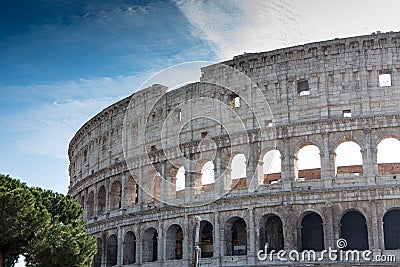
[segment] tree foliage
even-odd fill
[[[17,256],[21,254],[25,256],[26,265],[31,267],[64,266],[79,267],[90,266],[97,249],[96,240],[86,234],[84,222],[82,218],[83,209],[71,196],[37,188],[32,188],[11,177],[0,174],[0,266],[13,266]]]

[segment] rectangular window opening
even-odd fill
[[[379,87],[390,87],[392,85],[391,82],[391,73],[388,71],[380,71],[379,74]]]
[[[230,105],[232,109],[240,107],[240,97],[236,95],[233,95],[231,96]]]
[[[350,109],[348,110],[344,110],[343,109],[342,114],[344,118],[348,118],[352,117],[352,113]]]
[[[298,96],[306,96],[310,95],[310,90],[308,82],[308,80],[297,81],[297,90]]]

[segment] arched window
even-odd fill
[[[263,217],[261,221],[260,238],[260,249],[263,250],[268,242],[268,253],[274,250],[277,252],[280,250],[283,250],[284,246],[283,229],[281,220],[279,216],[275,215],[268,215]]]
[[[361,151],[361,147],[356,143],[352,141],[345,141],[338,146],[335,150],[335,160],[336,174],[339,175],[344,174],[363,175],[363,163]]]
[[[125,236],[123,248],[123,265],[132,264],[136,262],[136,238],[135,234],[131,231],[129,231]]]
[[[237,217],[233,217],[227,221],[225,225],[226,247],[226,255],[229,256],[247,255],[247,235],[246,224],[243,218]]]
[[[156,229],[152,227],[147,229],[146,230],[143,235],[143,245],[142,254],[143,262],[153,262],[157,261],[158,257],[158,234]]]
[[[396,250],[400,249],[400,209],[396,209],[394,210],[389,211],[384,215],[383,219],[385,248],[385,249],[390,250]]]
[[[320,150],[317,146],[312,144],[309,144],[304,146],[299,150],[295,156],[295,174],[296,180],[302,180],[321,179],[321,169]]]
[[[105,212],[106,204],[106,190],[104,185],[100,187],[98,193],[98,213],[99,215],[104,213]]]
[[[102,239],[98,237],[96,240],[97,242],[97,252],[94,256],[93,265],[93,267],[101,267],[101,263],[102,257],[103,247],[102,243],[103,243]]]
[[[201,181],[202,185],[205,185],[215,183],[214,165],[212,161],[207,161],[203,166],[201,172],[202,176],[201,177]]]
[[[186,174],[184,166],[182,166],[177,170],[176,175],[176,192],[180,191],[185,189],[185,172]]]
[[[118,247],[117,237],[114,235],[112,235],[108,238],[107,243],[107,266],[113,266],[117,265],[117,261]]]
[[[211,223],[207,221],[203,220],[200,225],[200,232],[201,252],[201,257],[204,258],[208,258],[213,257],[213,252],[214,248],[213,243],[213,227]]]
[[[264,155],[263,160],[263,168],[264,180],[264,184],[272,184],[277,182],[281,180],[281,155],[279,151],[280,150],[273,150],[269,151]]]
[[[88,196],[87,203],[87,219],[89,219],[93,217],[94,215],[94,195],[93,191],[91,191]]]
[[[318,214],[313,212],[308,214],[302,219],[301,224],[301,250],[307,250],[322,251],[324,248],[324,240],[323,223],[322,218]]]
[[[245,188],[246,186],[246,158],[244,154],[238,154],[233,157],[233,158],[231,162],[231,172],[232,188],[234,189],[238,189]]]
[[[377,160],[379,172],[379,176],[395,174],[400,174],[400,157],[398,151],[400,151],[400,140],[393,138],[386,138],[379,143],[377,147]]]
[[[129,177],[127,180],[126,184],[125,199],[126,207],[129,208],[134,207],[134,206],[138,201],[138,186],[135,179],[133,177]]]
[[[178,260],[182,259],[182,251],[183,253],[182,246],[183,234],[181,226],[180,226],[176,224],[172,224],[168,229],[166,235],[166,248],[167,260]]]
[[[121,208],[121,197],[122,187],[121,182],[117,180],[112,183],[110,195],[110,209],[112,210],[116,210]]]
[[[368,233],[366,221],[365,217],[360,213],[356,211],[350,211],[342,216],[340,223],[341,225],[341,238],[346,239],[347,243],[347,247],[342,250],[366,250],[369,248],[368,241]]]

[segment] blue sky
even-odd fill
[[[0,5],[0,130],[0,172],[20,179],[30,185],[42,187],[65,193],[69,184],[67,150],[70,139],[82,124],[108,105],[136,91],[151,75],[176,64],[194,61],[218,61],[228,59],[244,52],[258,52],[315,41],[371,33],[377,31],[400,31],[400,16],[396,13],[400,6],[399,1],[371,1],[269,0],[220,0],[120,1],[92,0],[88,1],[66,0],[1,0]]]

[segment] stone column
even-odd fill
[[[84,191],[84,203],[82,203],[83,205],[83,218],[87,221],[89,219],[87,215],[87,211],[88,209],[87,210],[88,194],[88,188],[85,188]]]
[[[95,184],[93,189],[94,199],[94,208],[93,206],[94,210],[93,208],[94,213],[93,216],[95,216],[93,217],[98,216],[98,201],[97,188],[97,184]]]
[[[249,253],[247,257],[248,261],[248,264],[255,264],[256,249],[255,248],[255,227],[254,216],[254,212],[253,208],[249,208],[248,210],[249,214],[249,249],[248,251]]]
[[[368,233],[369,239],[370,249],[378,249],[380,248],[379,235],[379,231],[377,213],[377,204],[375,200],[371,200],[370,203],[370,213],[371,213],[369,217],[370,217],[370,223],[371,227],[367,230],[372,230]]]
[[[217,210],[214,214],[214,253],[214,257],[217,258],[218,262],[217,262],[218,264],[221,260],[221,247],[220,242],[221,244],[220,237],[220,228],[219,213]]]
[[[117,265],[119,266],[123,264],[123,238],[121,226],[118,226],[117,238]]]
[[[251,137],[249,141],[250,143],[250,149],[249,158],[247,159],[246,176],[246,187],[250,190],[252,191],[256,189],[259,185],[258,176],[257,170],[259,158],[260,142],[254,141],[253,138],[255,137]]]
[[[281,162],[282,166],[281,171],[281,179],[284,191],[285,190],[291,190],[292,186],[292,182],[294,181],[293,177],[294,177],[293,167],[294,163],[294,157],[291,155],[290,142],[289,138],[285,137],[284,140],[282,147],[283,149],[281,156]]]
[[[221,194],[224,192],[225,188],[225,179],[223,170],[223,166],[221,156],[221,148],[217,147],[216,157],[213,163],[214,163],[215,169],[215,191],[217,194]]]
[[[183,228],[183,237],[184,235],[183,244],[183,249],[182,254],[183,252],[182,259],[186,263],[188,267],[191,259],[191,249],[189,248],[193,247],[190,245],[191,240],[190,237],[191,237],[190,233],[189,220],[188,216],[186,216],[184,217]],[[184,266],[186,266],[185,263]]]
[[[321,168],[321,179],[324,180],[324,187],[327,188],[331,188],[332,186],[332,179],[334,179],[335,175],[335,171],[334,158],[330,150],[329,137],[329,133],[325,132],[323,134],[322,132],[323,143],[323,147],[322,147],[320,152]]]
[[[126,188],[127,190],[126,185],[126,177],[125,173],[122,173],[121,182],[121,208],[122,210],[126,209]]]
[[[140,265],[143,261],[142,254],[143,256],[143,247],[144,245],[143,236],[142,234],[144,230],[141,224],[139,224],[137,234],[138,234],[137,239],[136,256],[136,263],[138,263]]]
[[[158,258],[157,261],[163,261],[166,259],[163,256],[163,252],[164,248],[163,243],[164,236],[163,225],[163,221],[160,220],[158,224],[158,243],[157,254]]]
[[[106,191],[106,200],[105,211],[104,213],[106,214],[110,212],[110,196],[109,198],[111,190],[110,185],[110,179],[106,179],[105,185]]]
[[[163,202],[167,201],[168,193],[167,176],[167,170],[166,166],[167,162],[166,160],[162,160],[161,162],[161,166],[160,189],[160,200]]]
[[[368,184],[375,184],[375,178],[373,168],[374,170],[374,163],[372,162],[371,139],[371,129],[367,128],[368,129],[364,129],[365,139],[366,141],[364,145],[364,149],[360,152],[362,152],[363,166],[363,176],[367,176],[368,182]]]
[[[141,211],[143,209],[144,197],[145,192],[143,190],[143,169],[141,165],[139,166],[138,179],[138,187],[139,185],[138,194],[138,202],[137,204],[140,208]]]
[[[102,234],[102,245],[101,262],[101,266],[103,267],[107,266],[107,254],[106,256],[107,250],[107,236],[106,232],[103,231]]]
[[[335,248],[335,242],[333,226],[333,207],[332,203],[326,203],[326,221],[324,224],[325,247],[326,250],[328,247]]]

